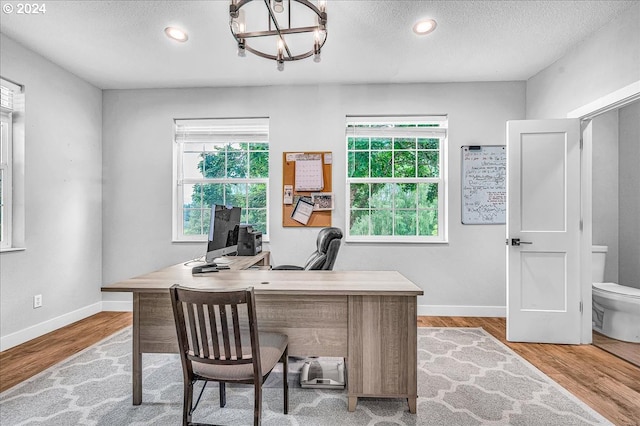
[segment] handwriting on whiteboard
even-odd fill
[[[480,146],[474,147],[462,146],[462,224],[501,224],[506,223],[506,150],[504,146]]]

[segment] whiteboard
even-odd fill
[[[506,224],[506,147],[502,145],[495,146],[461,146],[462,160],[462,192],[462,224]]]

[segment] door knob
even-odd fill
[[[522,244],[534,244],[531,242],[521,241],[520,238],[512,238],[511,241],[511,245],[514,246],[519,246]]]

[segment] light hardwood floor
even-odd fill
[[[505,341],[505,318],[447,317],[419,317],[418,326],[451,327],[482,327],[505,344],[616,425],[640,425],[640,368],[592,345],[559,345],[512,343]],[[0,353],[0,391],[3,391],[97,342],[132,323],[131,313],[103,312],[8,350]]]

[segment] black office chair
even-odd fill
[[[277,266],[272,268],[274,270],[332,270],[338,253],[343,235],[341,229],[334,227],[328,227],[320,230],[317,237],[317,249],[307,260],[304,266],[286,265]]]

